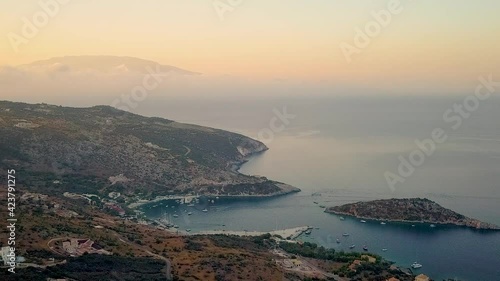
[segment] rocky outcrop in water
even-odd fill
[[[414,198],[409,199],[393,199],[377,200],[365,202],[359,202],[326,208],[325,212],[341,215],[351,216],[364,219],[404,222],[419,222],[435,224],[445,224],[469,227],[477,229],[500,230],[498,226],[467,217],[445,208],[434,202],[428,199]]]

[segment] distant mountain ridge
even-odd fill
[[[87,69],[97,70],[103,72],[122,71],[129,71],[143,73],[147,73],[147,67],[152,68],[156,70],[157,66],[161,72],[167,73],[174,73],[180,75],[200,75],[200,73],[190,71],[168,65],[162,65],[154,61],[125,56],[91,56],[85,55],[83,56],[74,56],[56,57],[44,60],[41,60],[19,66],[22,68],[45,67],[56,68],[62,71],[69,70],[89,70]]]
[[[326,208],[325,212],[341,215],[353,216],[357,218],[379,220],[385,221],[408,222],[416,223],[421,222],[435,224],[447,224],[470,227],[470,228],[483,229],[500,230],[498,226],[467,217],[445,208],[434,202],[428,199],[414,198],[408,199],[387,199],[353,203]]]

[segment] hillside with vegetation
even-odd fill
[[[84,193],[102,195],[118,191],[128,203],[142,199],[149,200],[159,196],[176,195],[252,196],[272,196],[298,191],[298,189],[261,177],[246,176],[236,171],[249,155],[264,151],[268,148],[262,143],[238,134],[216,129],[180,123],[162,118],[140,116],[106,106],[99,106],[88,108],[72,108],[42,104],[0,102],[0,167],[6,169],[17,169],[22,176],[23,183],[33,191],[45,193],[60,194],[64,192]]]

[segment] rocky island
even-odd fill
[[[498,226],[467,217],[445,208],[434,202],[428,199],[414,198],[409,199],[387,199],[353,203],[326,208],[325,212],[340,215],[352,216],[361,219],[387,221],[402,222],[440,224],[454,225],[468,227],[477,229],[494,230],[500,230]]]
[[[300,191],[297,188],[261,177],[243,175],[236,170],[250,155],[267,150],[265,144],[242,135],[212,128],[180,123],[162,118],[141,116],[107,106],[98,106],[87,108],[73,108],[43,104],[31,104],[0,101],[0,166],[6,169],[17,169],[22,176],[23,184],[30,191],[58,195],[65,193],[89,194],[101,197],[110,194],[120,194],[122,203],[142,202],[170,196],[199,196],[244,197],[274,196]]]

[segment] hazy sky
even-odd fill
[[[139,57],[210,75],[222,75],[227,74],[254,79],[279,79],[304,80],[312,83],[328,81],[344,85],[361,85],[368,89],[389,89],[396,86],[399,91],[460,91],[465,88],[470,89],[480,75],[500,74],[500,0],[469,1],[465,0],[434,0],[402,1],[399,14],[392,14],[389,22],[378,34],[369,39],[367,46],[355,46],[356,28],[364,29],[374,18],[371,13],[386,10],[391,0],[240,0],[240,4],[221,13],[216,11],[215,4],[224,10],[224,3],[238,3],[238,0],[150,0],[146,1],[118,0],[65,0],[66,4],[58,4],[57,10],[31,39],[23,36],[24,17],[33,22],[33,17],[43,10],[38,2],[54,2],[58,0],[5,0],[0,2],[0,65],[17,65],[57,56],[76,55],[114,55]],[[349,64],[340,47],[343,42],[357,48],[357,52]],[[18,52],[11,46],[12,34],[22,36],[27,40],[18,45]]]

